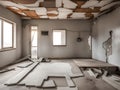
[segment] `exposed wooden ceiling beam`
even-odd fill
[[[28,16],[32,18],[39,18],[39,17],[34,10],[23,10],[24,13]]]
[[[17,3],[26,4],[32,4],[36,2],[38,0],[7,0],[9,1]]]
[[[6,7],[6,8],[15,13],[21,16],[23,16],[23,14],[21,13],[23,13],[21,9],[14,9],[10,7]]]
[[[93,9],[87,8],[77,8],[73,11],[76,12],[82,12],[89,13],[94,12],[92,13],[100,12],[100,8],[98,7],[97,7]]]
[[[50,17],[54,17],[58,16],[58,14],[48,13],[47,15]]]
[[[47,8],[47,11],[57,11],[59,9],[57,8]]]

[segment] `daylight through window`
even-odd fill
[[[66,31],[64,30],[53,30],[53,45],[66,45]]]
[[[0,51],[5,49],[6,50],[11,48],[15,48],[16,46],[15,42],[16,38],[15,34],[16,36],[15,31],[16,33],[15,28],[15,23],[5,20],[0,18]]]

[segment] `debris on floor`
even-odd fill
[[[103,80],[118,90],[120,90],[120,77],[118,77],[113,75],[111,76],[107,76],[109,77],[103,76],[102,78]],[[116,82],[116,80],[117,80],[117,81]]]
[[[16,69],[14,68],[10,68],[6,69],[0,70],[0,73],[3,73],[8,72]]]

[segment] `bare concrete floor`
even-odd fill
[[[80,90],[118,90],[116,89],[101,79],[97,79],[91,76],[85,71],[83,71],[84,77],[82,77],[72,78],[73,81],[78,88]],[[57,90],[57,88],[37,88],[33,87],[17,86],[7,86],[3,84],[7,81],[7,80],[15,75],[21,71],[21,69],[16,70],[18,71],[13,71],[7,72],[3,74],[0,74],[0,90]],[[52,78],[48,78],[55,81],[56,86],[61,87],[68,87],[67,83],[65,78],[56,78],[50,77]],[[75,69],[76,65],[72,60],[58,60],[60,61],[55,60],[52,62],[63,62],[70,63],[73,68],[72,72],[73,70],[73,72],[77,72],[76,67]]]

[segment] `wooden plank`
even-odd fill
[[[94,16],[94,15],[90,13],[86,13],[85,16],[88,17],[93,18]]]
[[[107,67],[117,68],[117,66],[107,63],[100,61],[92,59],[81,59],[77,60],[74,60],[74,61],[78,66],[79,67],[83,67],[92,68],[90,67],[95,68],[101,67],[105,67],[109,68]]]
[[[27,68],[26,68],[18,74],[10,79],[4,84],[6,85],[16,85],[17,84],[27,76],[39,63],[40,62],[35,62],[34,64]]]
[[[33,64],[33,62],[30,62],[26,63],[21,64],[23,65],[19,65],[16,67],[22,68],[26,68],[31,65]]]
[[[58,16],[58,14],[48,13],[47,15],[50,17],[54,17]]]
[[[77,87],[73,88],[67,87],[57,87],[57,90],[78,90],[78,88]]]
[[[42,86],[43,88],[47,88],[47,87],[51,88],[56,87],[55,82],[52,80],[46,80],[48,81],[45,80]]]
[[[37,87],[41,87],[43,83],[44,80],[47,80],[48,76],[46,76],[46,75],[42,69],[41,70],[41,65],[38,65],[26,78],[19,83],[19,85],[32,86]],[[45,65],[45,67],[46,67],[46,66]]]
[[[90,69],[86,72],[88,72],[90,76],[96,77],[94,73],[93,73],[91,69]]]
[[[59,9],[55,8],[47,8],[47,11],[57,11]]]
[[[116,81],[120,81],[120,77],[115,75],[112,75],[111,78]]]
[[[71,76],[66,75],[65,77],[68,85],[70,87],[75,87],[75,85],[70,77]]]
[[[109,84],[118,90],[120,90],[120,84],[116,83],[115,81],[110,79],[110,78],[103,76],[102,79]]]
[[[13,63],[11,64],[15,64],[23,61],[30,60],[32,62],[34,62],[30,59],[30,55],[28,55],[24,57],[18,60],[17,60]]]
[[[13,8],[8,6],[7,9],[8,9],[13,12],[17,14],[22,16],[25,16],[25,14],[23,15],[23,14],[22,10],[18,8],[19,9],[13,9]]]
[[[75,1],[78,6],[76,7],[81,7],[84,3],[85,5],[85,1]]]
[[[3,73],[8,72],[14,70],[15,70],[15,68],[11,68],[9,69],[10,68],[6,69],[0,70],[0,73]]]
[[[25,4],[33,4],[38,0],[7,0],[15,3],[17,3],[20,4],[18,3]]]
[[[92,9],[88,8],[77,8],[73,11],[75,12],[79,12],[92,13],[96,13],[100,12],[100,8],[96,8]]]
[[[22,10],[23,12],[24,13],[28,16],[32,18],[39,18],[39,17],[35,11],[33,10]]]

